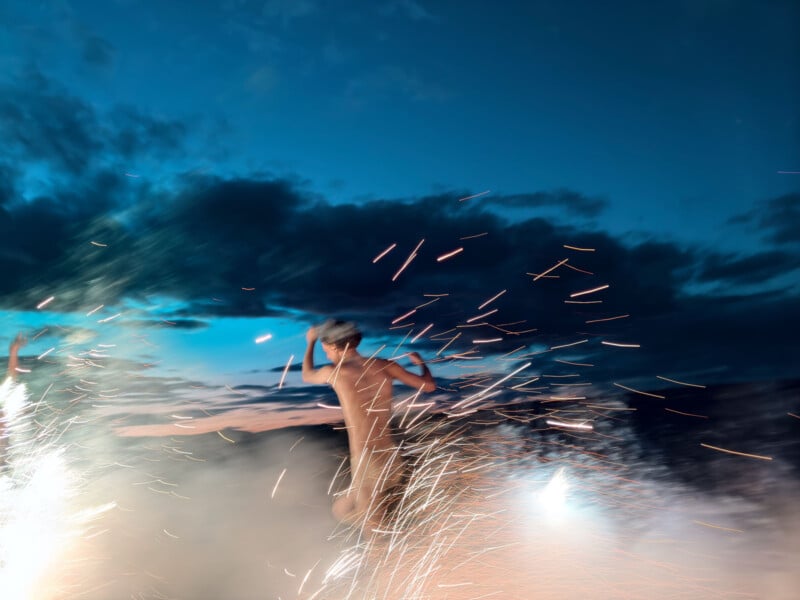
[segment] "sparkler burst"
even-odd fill
[[[114,507],[113,503],[80,509],[82,480],[80,473],[76,472],[66,456],[66,446],[58,441],[70,423],[59,419],[49,405],[37,404],[34,408],[28,405],[28,395],[25,386],[7,378],[0,388],[0,405],[4,410],[5,463],[0,474],[0,588],[3,598],[18,600],[37,600],[63,597],[72,591],[70,587],[75,581],[75,575],[63,562],[68,551],[90,528],[92,523]],[[42,426],[36,416],[48,424]]]

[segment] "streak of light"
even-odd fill
[[[498,338],[478,339],[473,339],[471,343],[478,344],[494,343],[497,342],[502,341],[503,337],[496,337]]]
[[[298,596],[301,596],[303,587],[304,587],[312,572],[317,566],[318,565],[320,561],[317,561],[307,572],[300,585],[297,592]]]
[[[604,290],[610,287],[608,283],[597,287],[581,291],[570,294],[570,298],[580,297],[581,296]]]
[[[680,411],[668,408],[665,408],[665,411],[667,411],[681,415],[693,417],[706,419],[710,418],[708,416],[691,413],[685,412]]]
[[[294,355],[290,355],[290,356],[283,371],[278,385],[278,389],[282,389],[284,381],[294,358]]]
[[[50,297],[40,302],[36,307],[37,310],[39,310],[46,306],[56,298],[54,296],[50,296]]]
[[[606,341],[601,341],[601,344],[615,347],[626,348],[641,348],[640,344],[626,343],[621,343]]]
[[[466,323],[473,323],[473,322],[486,317],[497,312],[498,312],[499,309],[495,308],[485,313],[478,315],[477,315],[466,320]]]
[[[375,257],[372,261],[373,264],[377,263],[379,260],[385,256],[394,249],[397,245],[396,243],[393,243]]]
[[[551,347],[550,350],[562,349],[563,348],[570,347],[581,344],[586,343],[590,340],[587,339],[583,339],[578,341],[566,344],[554,346]]]
[[[253,291],[257,288],[253,287],[242,287],[240,288],[244,291]]]
[[[799,419],[800,419],[800,416],[790,412],[786,415]]]
[[[706,448],[716,450],[725,453],[751,458],[770,461],[774,458],[767,456],[754,454],[741,452],[723,448],[704,443],[699,444]]]
[[[592,431],[593,429],[592,424],[580,423],[576,423],[563,421],[552,419],[547,419],[546,423],[551,426],[572,429]]]
[[[565,264],[566,267],[575,271],[583,273],[589,275],[594,275],[594,273],[577,267],[568,263]]]
[[[665,381],[681,385],[698,388],[705,389],[706,387],[705,385],[695,384],[680,381],[672,379],[657,375],[656,377]]]
[[[484,302],[479,306],[478,305],[478,310],[481,310],[486,306],[500,297],[507,292],[507,289],[504,289]]]
[[[597,304],[602,303],[602,300],[582,301],[565,300],[564,302],[566,303],[573,304]]]
[[[285,467],[280,474],[274,486],[271,494],[271,498],[274,498],[275,495],[278,487],[287,470]]]
[[[743,533],[743,531],[741,530],[730,528],[725,527],[697,520],[693,520],[692,522],[699,525],[711,528],[725,531],[735,533]]]
[[[536,281],[541,278],[545,276],[559,267],[568,262],[568,258],[565,258],[557,263],[553,266],[546,270],[542,273],[535,275],[533,281]]]
[[[451,344],[461,335],[461,332],[458,332],[455,336],[450,339],[436,354],[436,356],[438,356]]]
[[[526,347],[527,346],[523,345],[505,354],[500,356],[499,358],[503,358],[508,357],[526,348]]]
[[[415,307],[415,310],[417,310],[435,302],[439,301],[440,297],[435,297],[435,298],[429,301]]]
[[[413,343],[422,336],[433,327],[433,326],[435,324],[431,323],[427,326],[421,331],[415,337],[410,340],[410,343]]]
[[[37,357],[37,360],[40,360],[52,352],[55,348],[56,347],[52,347],[50,348],[41,354]]]
[[[472,239],[488,235],[488,232],[483,232],[481,233],[472,235],[459,238],[461,242],[462,241],[465,240]]]
[[[321,408],[331,409],[342,410],[341,406],[334,405],[330,405],[319,402],[318,401],[315,405]]]
[[[578,251],[587,252],[593,252],[596,250],[593,248],[582,248],[564,244],[563,247],[567,249]]]
[[[483,196],[490,193],[492,191],[490,190],[485,190],[485,191],[459,199],[458,201],[461,202],[479,197]]]
[[[111,316],[97,321],[99,323],[105,323],[115,319],[121,315],[121,313],[117,313],[117,314]]]
[[[441,294],[423,294],[424,297],[444,297],[449,296],[449,293],[445,293]]]
[[[235,444],[235,441],[227,437],[219,431],[215,432],[222,438],[230,443]]]
[[[399,276],[416,257],[419,249],[424,242],[424,237],[409,255],[407,259],[391,279],[392,281],[396,281]]]
[[[599,319],[588,320],[584,322],[587,324],[596,323],[616,320],[626,318],[630,316],[629,314],[625,314],[616,316]]]
[[[581,363],[569,361],[558,359],[554,359],[556,363],[557,362],[574,366],[594,367],[595,365],[587,363]]]
[[[526,386],[537,381],[541,378],[537,376],[522,383],[511,387],[511,389],[518,389]]]
[[[139,178],[140,176],[141,175],[126,172],[124,175],[127,177],[134,178]]]
[[[174,539],[180,539],[179,536],[176,535],[170,532],[166,529],[162,529],[163,532],[170,537]]]
[[[528,368],[533,363],[528,362],[481,391],[466,398],[465,399],[454,404],[453,408],[463,407],[473,403],[487,393],[518,373]]]
[[[465,248],[461,247],[441,255],[436,260],[436,262],[441,262],[450,258],[451,258],[457,254],[461,254]]]
[[[628,387],[618,383],[614,382],[613,385],[632,392],[646,396],[655,398],[660,399],[666,399],[666,397],[662,395],[655,394],[643,391]]]
[[[393,325],[403,320],[412,315],[416,312],[417,309],[415,308],[391,321],[392,326]]]
[[[258,337],[254,340],[256,344],[260,344],[271,339],[273,337],[271,333],[269,333]]]
[[[107,247],[107,244],[99,242],[93,241],[91,241],[90,244],[91,244],[98,247]]]

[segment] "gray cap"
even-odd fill
[[[356,324],[352,322],[329,319],[317,328],[319,338],[323,343],[333,344],[354,336],[360,334],[360,332]]]

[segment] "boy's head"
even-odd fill
[[[346,321],[330,319],[318,327],[318,332],[319,338],[323,345],[342,351],[346,348],[355,349],[362,339],[362,335],[355,323]]]

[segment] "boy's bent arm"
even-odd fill
[[[417,389],[421,389],[426,392],[431,392],[435,391],[436,387],[435,381],[428,367],[417,353],[412,353],[409,356],[413,363],[420,366],[422,370],[422,375],[417,375],[407,370],[395,362],[389,360],[385,371],[394,378],[411,387]]]
[[[316,332],[315,328],[310,328],[306,336],[307,340],[307,346],[302,365],[302,380],[307,383],[318,384],[327,384],[333,369],[329,366],[324,366],[318,369],[314,367],[314,348],[316,341]]]

